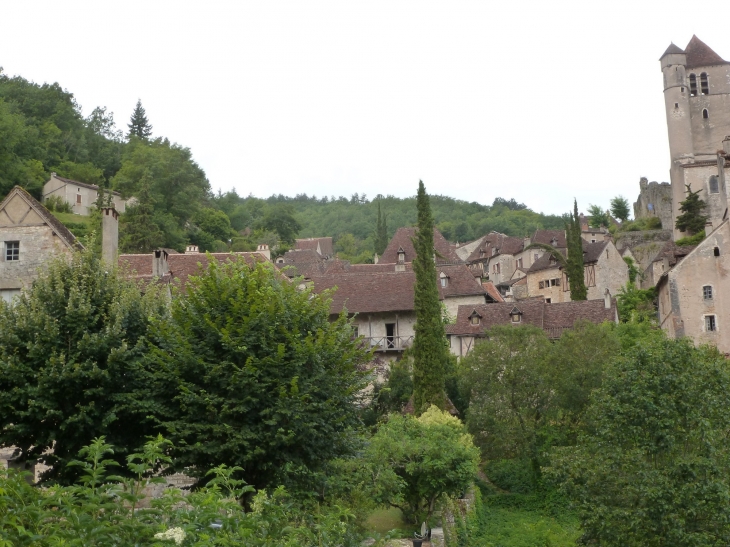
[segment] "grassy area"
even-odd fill
[[[383,535],[390,531],[395,529],[402,530],[409,530],[410,526],[403,521],[402,514],[400,510],[396,508],[390,508],[388,509],[379,509],[373,512],[367,520],[366,525],[367,529],[380,535]],[[408,532],[403,532],[407,535],[411,534]]]
[[[92,222],[92,218],[89,216],[80,215],[71,213],[52,212],[52,214],[66,226],[77,238],[81,238],[87,235],[93,229]]]
[[[563,547],[574,547],[580,534],[578,518],[569,512],[559,516],[550,515],[551,511],[534,507],[502,507],[493,505],[497,500],[485,495],[481,521],[482,525],[479,537],[479,545],[498,547],[534,547],[538,546]]]

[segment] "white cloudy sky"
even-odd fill
[[[569,209],[575,196],[583,209],[590,203],[605,205],[618,193],[635,200],[640,176],[667,181],[669,165],[659,57],[672,40],[683,48],[694,33],[726,59],[730,59],[726,2],[622,1],[397,1],[155,1],[6,0],[1,6],[0,63],[6,73],[41,82],[58,82],[74,94],[86,115],[96,106],[107,106],[124,129],[137,99],[141,97],[155,134],[190,147],[215,188],[264,197],[275,193],[349,196],[354,193],[412,195],[421,178],[430,193],[490,204],[495,196],[517,199],[540,211],[558,214]]]

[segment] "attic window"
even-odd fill
[[[474,310],[470,316],[469,315],[470,324],[474,326],[476,326],[480,325],[481,316]]]
[[[515,307],[511,310],[510,315],[512,324],[518,323],[522,322],[521,321],[522,312],[516,307]]]
[[[444,272],[441,272],[440,275],[440,279],[441,287],[447,287],[449,278],[448,277]]]
[[[405,251],[400,247],[397,253],[398,257],[398,263],[403,264],[405,261]]]
[[[709,90],[708,77],[707,73],[702,72],[700,76],[701,92],[702,95],[706,95],[709,94]]]
[[[707,108],[703,109],[702,114],[703,119],[709,119],[709,113]]]
[[[690,96],[696,96],[697,94],[697,86],[696,75],[693,73],[689,75]]]
[[[709,179],[709,185],[710,193],[714,194],[719,193],[719,189],[718,176],[716,175],[712,175]]]

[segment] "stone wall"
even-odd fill
[[[622,250],[628,247],[630,249],[636,263],[642,272],[646,270],[663,247],[666,242],[672,240],[672,231],[668,229],[666,230],[654,230],[642,231],[622,232],[616,233],[616,245],[617,249]]]
[[[663,229],[673,229],[672,197],[672,189],[670,183],[666,182],[660,183],[654,182],[649,182],[643,176],[640,180],[640,193],[636,201],[633,206],[635,219],[657,217],[661,220]]]

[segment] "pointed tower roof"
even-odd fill
[[[687,57],[687,68],[730,64],[724,60],[715,52],[694,34],[685,49]]]
[[[680,48],[673,43],[670,43],[669,47],[665,51],[660,58],[660,60],[664,58],[666,56],[672,54],[683,54],[686,52]]]

